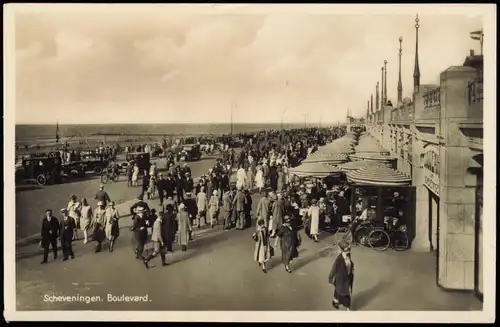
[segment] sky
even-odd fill
[[[482,16],[475,10],[450,11],[445,15],[428,8],[413,8],[401,12],[379,5],[377,12],[358,5],[359,10],[343,11],[334,5],[308,10],[287,10],[283,7],[236,5],[200,6],[150,5],[133,7],[99,6],[62,7],[57,10],[33,9],[15,14],[15,103],[16,123],[110,123],[229,122],[233,103],[233,122],[331,122],[344,121],[348,107],[354,116],[365,117],[368,100],[381,76],[383,61],[388,60],[388,98],[396,102],[397,89],[399,37],[403,37],[402,72],[404,97],[410,97],[413,89],[413,72],[415,48],[415,13],[419,12],[419,49],[421,84],[439,84],[439,73],[451,66],[461,65],[471,49],[479,50],[479,43],[469,38],[469,32],[482,28]]]

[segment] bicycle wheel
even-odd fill
[[[108,182],[108,175],[106,174],[102,174],[100,178],[102,183],[105,184]]]
[[[355,242],[360,245],[365,246],[369,246],[369,235],[371,231],[371,229],[366,227],[361,227],[356,230],[354,237]]]
[[[335,232],[333,236],[333,243],[334,245],[338,245],[340,242],[344,240],[347,234],[350,234],[348,228],[344,227],[339,227]]]
[[[407,235],[404,231],[398,230],[397,230],[392,233],[391,237],[391,241],[393,249],[397,251],[404,251],[408,249],[409,243],[409,239]]]
[[[378,251],[385,251],[390,245],[390,238],[388,234],[383,230],[379,229],[381,230],[372,230],[368,236],[368,242],[371,248]]]

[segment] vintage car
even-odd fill
[[[81,178],[86,176],[86,171],[88,170],[87,165],[85,162],[77,161],[72,161],[74,162],[64,163],[61,167],[61,175],[67,179],[77,178]]]
[[[199,144],[184,144],[181,149],[181,151],[177,154],[178,158],[178,161],[196,161],[201,159],[201,148]]]
[[[96,173],[96,174],[100,174],[104,168],[108,166],[109,162],[109,160],[103,155],[98,154],[94,151],[81,151],[80,154],[80,160],[85,166],[85,170],[88,171],[92,171]]]
[[[121,170],[125,170],[129,162],[133,164],[137,163],[140,171],[150,170],[149,169],[151,165],[150,160],[150,153],[144,152],[132,152],[126,154],[126,162],[124,162],[119,165]]]
[[[49,154],[49,156],[39,157],[33,157],[27,158],[22,161],[22,168],[16,171],[16,183],[21,182],[36,182],[39,186],[43,186],[49,183],[61,183],[62,161],[57,152],[56,154]]]

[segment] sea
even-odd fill
[[[184,135],[229,134],[231,130],[231,124],[227,123],[214,123],[212,124],[105,124],[59,125],[59,135],[62,140],[69,138],[86,138],[105,134],[119,136],[141,136]],[[16,143],[46,143],[55,140],[56,135],[57,125],[28,125],[16,124],[15,133]],[[263,130],[280,129],[282,124],[233,123],[233,133],[241,133],[254,132]],[[303,124],[297,124],[285,123],[282,128],[289,129],[303,127]]]

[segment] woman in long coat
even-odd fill
[[[106,236],[109,241],[109,251],[113,253],[114,246],[116,239],[119,235],[119,226],[118,221],[120,217],[118,211],[115,207],[115,202],[111,201],[109,206],[106,211],[106,226],[105,228]]]
[[[284,185],[284,177],[283,170],[281,165],[279,165],[277,169],[277,190],[278,192],[282,192]]]
[[[271,249],[269,239],[269,233],[265,223],[264,219],[258,219],[256,231],[255,233],[254,231],[253,238],[256,241],[254,253],[254,260],[259,263],[263,272],[267,273],[266,263],[271,257]]]
[[[185,209],[187,208],[185,206],[182,202],[179,206],[179,211],[177,215],[178,227],[178,237],[177,241],[180,246],[182,251],[186,251],[189,239],[189,235],[192,230],[191,222],[188,214]]]
[[[338,255],[333,265],[328,278],[328,282],[334,286],[334,294],[332,304],[336,309],[339,309],[339,304],[345,307],[347,311],[350,311],[351,305],[351,298],[354,275],[354,264],[351,259],[350,251],[350,247],[348,243],[343,241],[339,245],[342,252]]]
[[[214,223],[218,224],[219,211],[220,205],[219,199],[218,192],[217,190],[214,190],[212,195],[209,201],[208,208],[209,217],[210,221],[210,226],[213,227]]]
[[[282,256],[281,260],[284,265],[285,269],[288,273],[292,272],[289,266],[292,260],[298,257],[298,249],[301,244],[301,239],[296,229],[293,228],[291,224],[290,216],[286,215],[284,218],[284,222],[278,230],[277,232],[277,236],[280,237],[281,255]]]
[[[101,201],[99,201],[96,210],[94,210],[94,215],[91,227],[93,227],[93,240],[97,241],[97,246],[95,250],[96,253],[101,251],[102,246],[102,242],[105,240],[106,236],[104,228],[106,223],[106,211],[104,208],[104,203]]]

